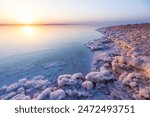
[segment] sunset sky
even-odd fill
[[[119,21],[127,21],[131,20],[140,21],[150,21],[150,0],[0,0],[0,24],[9,24],[13,23],[22,24],[46,23],[77,23],[90,22]]]

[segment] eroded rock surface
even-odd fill
[[[105,69],[104,74],[109,74],[108,69],[115,77],[116,81],[112,89],[118,89],[119,86],[122,85],[121,88],[123,90],[118,90],[118,92],[113,92],[121,96],[117,97],[119,98],[122,97],[122,99],[129,99],[127,98],[134,99],[150,99],[150,89],[149,91],[150,85],[150,24],[136,24],[132,25],[127,25],[115,26],[97,29],[97,31],[98,31],[104,34],[104,37],[100,39],[94,40],[93,42],[89,42],[86,44],[94,53],[92,68],[93,71],[97,71],[101,70],[105,65]],[[104,47],[106,47],[102,49],[98,48],[97,46]],[[124,95],[128,95],[129,97],[124,96],[123,98],[122,96]],[[110,87],[112,85],[106,84]],[[122,91],[126,89],[127,92]]]

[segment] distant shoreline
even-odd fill
[[[55,24],[51,23],[53,24],[0,24],[0,26],[42,26],[55,25],[85,25],[87,24],[74,23],[53,23]]]

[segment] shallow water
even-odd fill
[[[81,72],[82,73],[86,73],[90,70],[91,64],[91,58],[92,54],[89,49],[84,46],[84,43],[91,40],[99,38],[102,35],[94,30],[98,27],[90,26],[1,26],[0,29],[0,86],[12,83],[24,77],[32,78],[34,76],[38,75],[42,75],[51,80],[55,79],[61,74]]]

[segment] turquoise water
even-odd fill
[[[49,79],[49,80],[53,80],[57,78],[61,74],[70,74],[78,72],[87,73],[90,69],[91,66],[92,52],[83,44],[89,41],[95,39],[100,38],[101,34],[94,30],[98,27],[90,26],[2,26],[0,29],[0,42],[1,40],[0,47],[0,86],[6,85],[17,81],[22,78],[26,77],[30,79],[34,76],[41,75]]]

